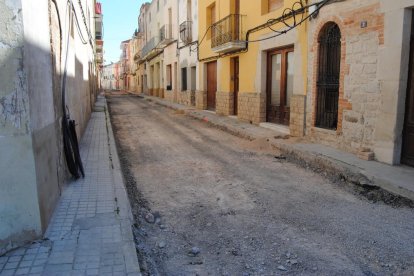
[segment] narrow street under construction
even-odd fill
[[[414,273],[413,260],[414,219],[412,209],[403,205],[391,205],[380,202],[375,203],[360,195],[354,186],[343,182],[333,182],[322,175],[285,161],[278,152],[268,147],[266,142],[245,140],[229,134],[170,109],[158,105],[146,98],[117,93],[108,94],[108,105],[135,220],[134,230],[141,270],[146,275],[277,275],[281,273],[327,275],[362,275]]]

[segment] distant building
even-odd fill
[[[104,65],[102,69],[101,80],[102,89],[105,90],[115,90],[117,89],[116,84],[115,63],[110,63],[112,64]]]

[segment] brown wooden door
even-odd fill
[[[233,90],[234,96],[234,115],[237,115],[238,113],[238,101],[239,83],[239,58],[237,57],[233,59],[233,74],[232,78],[234,83],[233,85],[234,92]]]
[[[414,166],[414,17],[412,21],[411,32],[411,44],[410,51],[409,72],[409,76],[407,88],[406,105],[405,117],[404,124],[403,137],[402,158],[401,162],[410,166]]]
[[[207,109],[211,110],[215,110],[216,106],[216,102],[217,82],[217,62],[215,61],[207,63]]]
[[[267,110],[266,115],[268,123],[269,122],[286,125],[289,125],[290,115],[290,98],[293,92],[293,61],[294,63],[293,47],[290,47],[269,52],[268,54],[267,73]]]

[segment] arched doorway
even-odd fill
[[[319,45],[318,66],[318,77],[316,85],[317,89],[316,102],[316,115],[315,126],[317,127],[336,130],[338,121],[338,111],[339,89],[340,70],[341,52],[341,33],[338,25],[333,22],[329,22],[321,30],[318,41]]]

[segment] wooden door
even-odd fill
[[[174,65],[174,75],[173,92],[173,100],[174,102],[178,102],[178,86],[177,88],[178,80],[178,71],[177,73],[178,67],[177,62],[175,62]]]
[[[207,109],[211,110],[215,110],[216,106],[216,102],[217,82],[217,62],[215,61],[207,63]]]
[[[237,115],[238,113],[238,101],[239,83],[239,58],[237,57],[235,58],[233,58],[233,77],[232,75],[233,83],[234,102],[234,115]]]
[[[409,75],[407,88],[406,105],[405,117],[404,124],[403,137],[402,158],[401,162],[410,166],[414,166],[414,17],[412,21],[411,32],[411,39],[409,69]]]
[[[293,47],[290,47],[269,52],[268,54],[267,71],[267,110],[266,115],[268,123],[269,122],[286,125],[289,125],[290,115],[290,99],[293,92],[293,64],[294,60]]]

